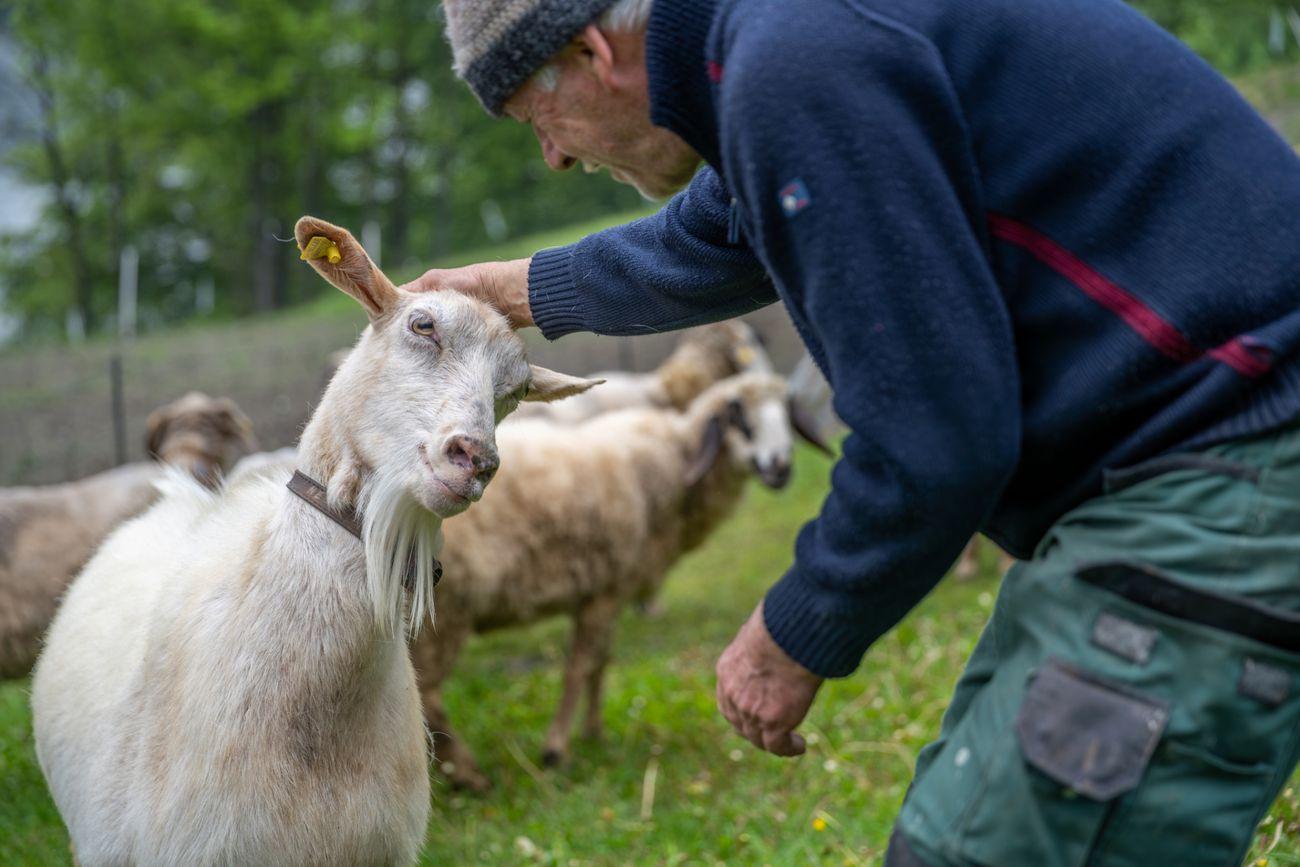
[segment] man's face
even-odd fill
[[[534,76],[505,105],[506,114],[533,127],[546,162],[553,170],[565,170],[579,163],[590,173],[606,167],[615,180],[634,186],[647,198],[663,199],[688,184],[701,158],[678,136],[650,123],[648,87],[643,62],[626,64],[613,75],[601,76],[594,71],[590,58],[580,48],[569,47],[552,61],[554,87],[546,87]]]

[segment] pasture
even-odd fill
[[[553,772],[540,769],[541,740],[559,693],[560,662],[567,643],[567,628],[560,622],[473,639],[446,691],[448,707],[496,786],[483,798],[452,791],[435,775],[434,808],[424,860],[426,864],[691,865],[877,865],[918,750],[936,733],[949,693],[992,605],[998,584],[991,555],[973,581],[946,580],[918,610],[874,648],[857,674],[824,687],[805,730],[812,735],[809,754],[793,762],[760,754],[732,732],[713,708],[713,667],[716,657],[766,587],[785,567],[797,527],[816,510],[826,488],[829,462],[811,449],[800,450],[793,484],[778,495],[754,487],[740,511],[705,547],[679,564],[665,589],[663,614],[652,620],[629,614],[621,621],[608,686],[605,740],[596,744],[576,740],[572,763]],[[0,685],[0,865],[58,865],[70,863],[64,833],[34,758],[25,682]],[[1261,826],[1251,865],[1300,865],[1300,784],[1296,779]]]

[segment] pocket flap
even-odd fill
[[[1026,760],[1049,778],[1089,798],[1099,801],[1109,800],[1134,788],[1141,778],[1169,719],[1166,704],[1103,682],[1053,659],[1040,669],[1029,686],[1016,721],[1016,734]]]

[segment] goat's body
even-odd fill
[[[159,463],[133,463],[66,484],[0,490],[0,678],[26,677],[40,652],[41,641],[68,585],[115,526],[146,509],[158,496],[155,484],[165,472]]]
[[[406,864],[415,860],[429,814],[424,731],[404,641],[380,638],[366,592],[361,544],[272,482],[254,478],[214,498],[190,482],[173,479],[170,496],[113,535],[74,584],[53,625],[32,686],[38,756],[83,865]]]

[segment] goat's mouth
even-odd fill
[[[428,480],[424,493],[420,498],[425,508],[443,518],[462,512],[472,503],[481,498],[483,487],[472,480],[463,485],[457,485],[443,478],[434,465],[425,448],[421,446],[419,450],[423,467],[426,472]]]

